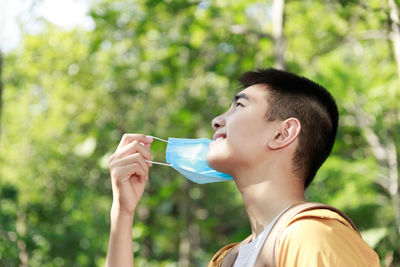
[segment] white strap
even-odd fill
[[[161,165],[165,166],[169,166],[172,167],[172,165],[168,163],[156,162],[157,161],[147,160],[145,158],[145,161],[149,163]],[[153,136],[148,135],[150,136],[148,137],[151,137],[157,140],[169,143],[169,141]]]
[[[169,141],[163,139],[153,136],[149,135],[149,137],[151,137],[157,140],[169,143]]]
[[[168,166],[173,166],[171,165],[172,164],[159,162],[148,160],[145,159],[145,161],[149,163],[161,165]]]

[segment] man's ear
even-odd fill
[[[289,145],[296,139],[299,134],[301,129],[301,125],[299,120],[295,118],[288,118],[280,124],[280,127],[274,136],[268,143],[268,147],[273,150],[279,149],[285,147]]]

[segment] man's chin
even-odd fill
[[[206,158],[207,164],[213,169],[224,173],[228,173],[229,171],[227,167],[228,165],[229,167],[229,162],[225,159],[223,159],[219,157],[217,157],[209,153]]]

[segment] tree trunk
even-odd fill
[[[188,181],[184,181],[182,191],[182,195],[180,203],[179,211],[182,223],[187,226],[186,228],[181,230],[180,234],[179,251],[179,267],[190,267],[190,258],[191,246],[190,241],[189,230],[191,223],[191,200],[189,195],[190,185]]]
[[[284,27],[284,14],[285,0],[274,0],[272,9],[273,11],[273,17],[272,21],[273,25],[273,36],[275,48],[275,67],[279,69],[285,70],[286,68],[285,55],[285,51],[286,45],[283,31]]]
[[[395,56],[395,60],[396,60],[399,79],[400,79],[400,27],[399,10],[394,0],[388,0],[388,5],[389,3],[391,25],[390,34],[390,38],[393,44],[393,47]]]
[[[19,257],[20,263],[19,267],[28,267],[29,265],[29,258],[27,250],[25,241],[23,239],[26,235],[26,214],[22,212],[18,212],[17,215],[16,228],[19,238],[17,242],[17,246],[19,250]]]
[[[390,183],[389,190],[388,190],[391,196],[393,204],[393,208],[395,219],[397,223],[397,230],[400,236],[400,201],[399,182],[398,169],[397,152],[395,144],[391,139],[387,148],[388,157],[389,173],[389,179]]]
[[[1,136],[2,128],[2,123],[1,125],[2,117],[2,105],[3,101],[2,97],[3,93],[2,78],[2,68],[3,64],[2,59],[2,52],[0,49],[0,134]]]
[[[381,185],[388,193],[392,202],[392,206],[398,233],[400,234],[400,200],[398,168],[397,151],[396,146],[393,139],[389,137],[385,137],[385,143],[382,141],[372,128],[373,123],[359,105],[355,105],[348,110],[354,114],[357,119],[357,123],[370,147],[373,154],[378,161],[381,167],[387,174],[377,179],[377,183]]]
[[[393,203],[394,207],[394,213],[397,224],[397,230],[400,235],[400,197],[399,186],[397,151],[394,143],[392,141],[388,147],[388,164],[390,169],[389,174],[390,185],[388,190],[392,198]],[[400,28],[399,9],[397,5],[394,0],[388,0],[389,9],[390,13],[390,38],[392,42],[394,51],[395,59],[397,65],[398,77],[400,81]]]

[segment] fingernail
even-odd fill
[[[152,136],[146,136],[146,141],[148,142],[152,142],[153,140]]]

